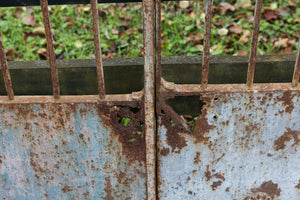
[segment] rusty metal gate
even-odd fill
[[[299,84],[300,66],[299,46],[293,77],[290,83],[253,83],[254,77],[262,0],[256,0],[254,24],[246,84],[208,84],[209,54],[212,7],[212,0],[207,0],[206,7],[204,49],[202,68],[201,84],[176,84],[161,78],[160,17],[161,0],[143,0],[144,32],[144,87],[141,91],[122,95],[106,95],[105,90],[98,17],[97,0],[90,0],[92,14],[98,87],[99,95],[70,96],[61,94],[50,23],[47,0],[40,0],[46,33],[52,81],[53,96],[15,96],[2,41],[0,37],[0,56],[7,96],[0,96],[0,199],[227,199],[300,199],[300,88]],[[192,129],[184,119],[166,102],[171,99],[185,96],[197,97],[201,104],[198,117]],[[126,128],[118,122],[122,116],[132,119]],[[11,5],[23,5],[18,1],[12,1]]]

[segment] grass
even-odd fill
[[[129,4],[103,4],[99,5],[102,48],[104,57],[136,57],[143,56],[142,3],[131,3]],[[183,6],[178,2],[163,2],[162,7],[162,52],[163,56],[185,55],[190,56],[201,55],[202,53],[204,18],[203,2],[194,1],[187,8]],[[9,60],[32,60],[45,59],[46,57],[42,50],[47,48],[45,37],[42,33],[38,32],[43,27],[42,16],[39,6],[23,8],[0,8],[1,18],[0,25],[4,44]],[[85,59],[94,58],[94,49],[91,16],[89,5],[70,5],[66,6],[49,6],[53,32],[55,37],[55,52],[58,59]],[[212,21],[211,50],[211,55],[240,55],[249,54],[249,50],[251,37],[244,43],[238,42],[246,31],[252,29],[252,22],[248,20],[253,14],[254,5],[248,8],[241,8],[222,14],[220,8],[220,1],[215,1]],[[289,14],[280,16],[276,19],[268,21],[262,16],[260,31],[260,37],[258,47],[258,54],[295,53],[297,49],[300,32],[300,20],[295,22],[295,19],[300,19],[300,6],[291,6],[290,2],[294,0],[281,0],[276,2],[276,8],[289,8]],[[220,29],[229,29],[233,24],[243,28],[240,34],[230,33],[223,35],[218,34]],[[36,22],[32,21],[30,25],[24,23],[25,16],[34,16]],[[270,8],[274,7],[274,1],[266,0],[264,3],[264,8]],[[282,45],[282,41],[288,41],[287,47]],[[226,1],[233,4],[239,2],[233,1]]]

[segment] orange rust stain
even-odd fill
[[[265,193],[269,195],[273,198],[276,196],[280,196],[281,190],[278,186],[278,184],[273,183],[271,180],[267,182],[263,182],[260,186],[259,188],[254,188],[250,190],[254,193],[258,193],[261,192]]]
[[[194,136],[196,139],[196,143],[200,142],[204,142],[202,143],[207,144],[210,137],[204,137],[205,133],[207,133],[216,126],[210,125],[209,126],[206,116],[206,110],[203,110],[202,113],[203,114],[199,116],[194,129],[192,136]]]
[[[140,104],[132,106],[138,108],[138,112],[134,113],[130,108],[126,107],[120,107],[108,105],[103,104],[99,103],[97,109],[99,117],[103,120],[102,125],[114,130],[113,131],[117,139],[122,145],[122,149],[123,149],[122,153],[131,161],[135,161],[136,160],[141,161],[145,161],[145,154],[146,150],[144,132],[144,126],[141,126],[141,124],[144,124],[144,120],[143,116],[144,116],[143,106]],[[131,120],[127,127],[120,124],[118,116],[126,117],[130,117]],[[126,106],[126,104],[123,105]]]
[[[185,138],[182,136],[178,134],[180,133],[187,132],[187,131],[183,126],[182,124],[178,124],[172,125],[172,124],[168,118],[169,117],[165,114],[161,113],[160,116],[161,120],[163,125],[166,126],[167,132],[166,134],[167,138],[167,144],[172,148],[172,152],[180,153],[181,149],[187,146],[187,144]]]
[[[300,141],[299,137],[300,135],[300,131],[291,130],[290,128],[287,128],[287,131],[281,136],[276,140],[274,142],[274,147],[276,151],[281,150],[279,149],[284,149],[286,146],[285,142],[288,142],[293,139],[294,140],[294,144],[291,146],[293,146],[297,145]]]
[[[212,178],[212,177],[211,173],[209,169],[209,165],[207,165],[206,168],[206,170],[204,174],[207,182],[208,181]]]
[[[196,152],[196,155],[194,159],[194,164],[199,164],[201,160],[200,159],[200,152]]]
[[[161,156],[165,156],[169,155],[170,151],[169,148],[163,148],[160,150],[160,154]]]
[[[214,183],[211,185],[211,186],[213,190],[216,190],[218,186],[219,187],[222,183],[223,182],[219,180],[219,181],[212,182]]]
[[[67,193],[73,191],[73,188],[71,186],[65,185],[62,189],[63,193]]]
[[[282,104],[286,106],[285,111],[286,112],[291,113],[293,111],[294,107],[293,101],[292,100],[295,95],[292,95],[292,91],[286,91],[284,92],[282,97],[277,97],[277,100],[281,101],[284,103]]]
[[[299,182],[295,187],[295,188],[300,190],[300,179]]]
[[[114,199],[112,195],[112,191],[113,189],[112,190],[111,180],[109,178],[105,178],[106,184],[105,188],[104,189],[105,193],[106,191],[106,196],[103,198],[106,200],[110,200]]]

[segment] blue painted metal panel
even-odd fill
[[[271,199],[294,200],[300,200],[300,92],[282,91],[276,92],[203,94],[200,98],[205,104],[193,131],[186,130],[182,124],[175,124],[169,120],[173,118],[167,113],[161,113],[158,119],[158,183],[159,199],[179,199],[200,199],[211,200],[220,199],[224,200],[241,199]]]
[[[32,200],[51,199],[146,199],[146,193],[144,134],[133,134],[135,140],[126,141],[126,127],[117,128],[121,126],[111,118],[117,107],[111,106],[104,106],[97,103],[89,103],[55,104],[50,103],[46,104],[22,104],[0,105],[0,195],[1,199]]]

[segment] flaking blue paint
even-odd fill
[[[35,105],[26,104],[9,107],[0,105],[0,111],[1,115],[0,124],[0,154],[2,162],[0,165],[0,197],[8,199],[24,200],[45,199],[103,199],[107,198],[122,199],[146,199],[145,176],[145,164],[141,161],[130,162],[122,153],[122,145],[111,128],[107,125],[103,126],[104,121],[97,111],[97,104],[74,104],[73,107],[69,104],[53,104]],[[19,113],[18,108],[24,109],[24,114]],[[38,154],[38,158],[34,157]],[[121,173],[123,175],[118,178]]]

